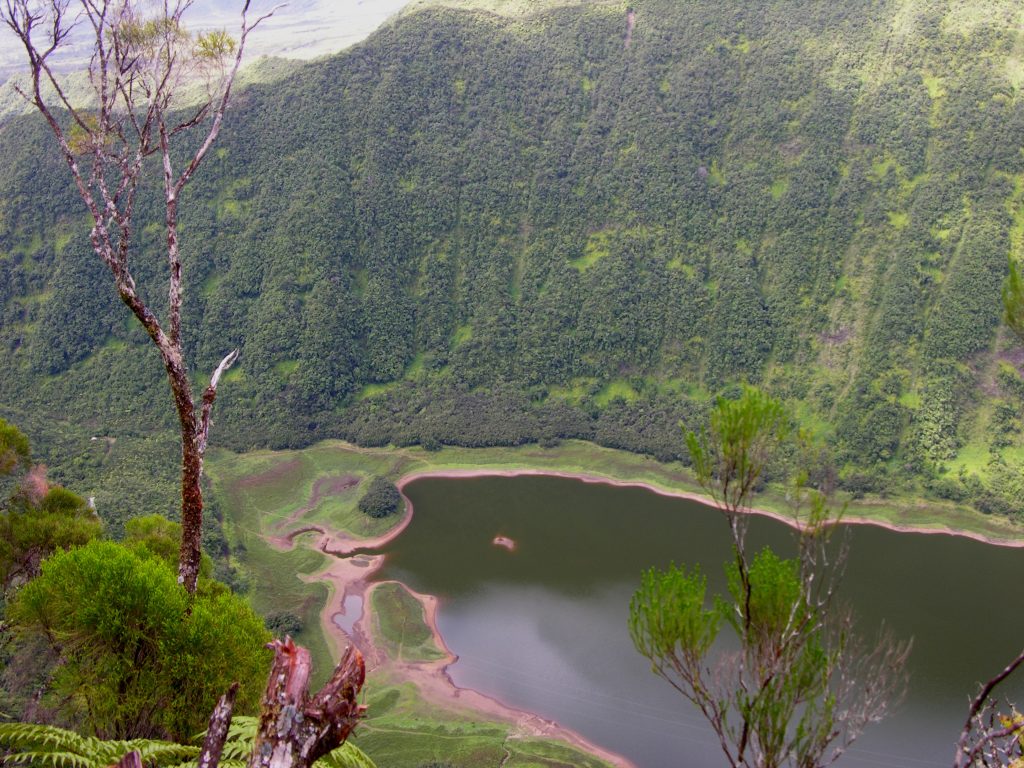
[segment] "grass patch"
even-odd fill
[[[923,172],[909,179],[904,180],[900,182],[900,190],[903,195],[911,195],[921,184],[930,180],[932,174],[925,172]]]
[[[582,273],[610,254],[610,248],[614,233],[610,230],[603,230],[590,235],[584,247],[584,255],[571,261],[570,265]]]
[[[641,226],[627,228],[609,227],[592,233],[588,237],[584,247],[583,255],[569,262],[571,266],[582,272],[586,271],[599,261],[612,253],[614,246],[626,239],[648,239],[652,235],[650,228]],[[629,151],[628,146],[623,152],[628,155]]]
[[[202,282],[200,290],[201,295],[205,298],[209,298],[215,293],[217,289],[223,282],[226,276],[225,273],[218,272],[214,272]]]
[[[515,768],[608,768],[606,763],[559,742],[514,736],[507,724],[484,721],[469,711],[452,712],[424,702],[414,686],[389,679],[388,673],[375,670],[366,683],[368,717],[356,732],[355,743],[379,765],[391,768],[419,768],[432,763],[453,765],[459,768],[493,768],[498,765]]]
[[[631,403],[638,399],[639,394],[629,383],[624,380],[618,379],[608,383],[596,394],[594,399],[596,404],[602,408],[608,405],[615,399],[620,399]]]
[[[580,403],[591,391],[596,383],[596,379],[590,378],[579,378],[572,381],[569,385],[560,387],[550,387],[548,390],[548,397],[551,398],[564,400],[576,404]]]
[[[740,34],[735,42],[726,38],[719,38],[718,45],[730,51],[745,54],[749,53],[750,49],[750,41],[746,35]]]
[[[771,196],[774,201],[779,201],[785,194],[788,190],[790,185],[790,180],[787,178],[782,178],[776,180],[771,186],[769,190]]]
[[[72,239],[72,234],[68,233],[62,233],[57,235],[55,242],[55,250],[57,254],[63,254]]]
[[[472,339],[472,327],[466,323],[457,327],[454,332],[453,339],[453,347],[457,347],[467,342]]]
[[[36,233],[29,239],[27,243],[23,241],[16,244],[9,249],[12,254],[28,257],[38,252],[42,247],[43,241],[40,235]]]
[[[300,365],[300,361],[296,359],[290,359],[281,361],[274,365],[274,370],[277,375],[282,378],[286,378],[296,371]]]
[[[247,195],[251,187],[251,177],[242,177],[232,181],[219,193],[214,202],[217,220],[242,218],[248,215],[251,207],[250,202],[242,198]]]
[[[921,397],[919,392],[915,391],[909,391],[902,394],[898,400],[899,404],[910,409],[915,410],[919,409],[921,404]]]
[[[835,430],[833,424],[823,419],[806,401],[800,400],[793,403],[793,409],[794,417],[801,428],[807,430],[816,438],[820,439],[833,435]]]
[[[887,212],[888,219],[891,226],[898,230],[904,229],[909,223],[910,219],[908,213],[904,212]]]
[[[1011,256],[1019,261],[1024,259],[1024,174],[1019,174],[1014,177],[1014,191],[1006,204],[1007,212],[1013,217],[1009,233]]]
[[[696,279],[697,275],[696,268],[684,261],[682,256],[678,256],[667,263],[667,268],[679,271],[689,279],[692,280]]]
[[[710,168],[709,167],[708,177],[711,183],[716,186],[724,186],[726,182],[726,178],[720,166],[718,159],[717,158],[712,160]]]
[[[1024,84],[1024,59],[1014,56],[1012,56],[1007,59],[1005,67],[1005,74],[1008,81],[1015,90],[1019,90]]]
[[[366,385],[360,391],[356,397],[360,400],[370,399],[381,396],[394,389],[398,386],[398,382],[386,382],[388,383],[370,384]]]
[[[943,83],[943,78],[938,76],[933,75],[926,73],[922,73],[922,81],[928,92],[930,99],[934,101],[945,96],[946,92]]]
[[[962,447],[954,458],[947,463],[947,474],[957,475],[962,467],[969,474],[976,474],[982,477],[987,476],[987,469],[990,458],[990,454],[987,446],[979,442],[971,442]]]
[[[445,658],[446,654],[434,642],[433,633],[425,622],[422,605],[403,585],[396,582],[387,582],[374,587],[371,596],[371,611],[377,635],[390,659],[398,661],[432,661]]]
[[[244,368],[237,366],[231,368],[224,374],[223,379],[224,382],[240,382],[245,380]]]
[[[12,297],[15,302],[24,307],[35,307],[40,306],[50,301],[53,295],[53,289],[36,293],[28,294],[21,296]],[[134,315],[131,319],[134,321]]]
[[[424,378],[425,374],[425,356],[422,352],[417,354],[407,368],[404,374],[404,378],[408,380],[419,380]]]
[[[873,162],[868,176],[870,180],[876,183],[881,182],[888,174],[892,170],[898,170],[898,165],[893,157],[886,155],[884,157]]]

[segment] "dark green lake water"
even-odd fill
[[[548,477],[423,479],[405,488],[416,510],[409,528],[389,547],[381,579],[395,579],[440,598],[439,629],[460,660],[449,670],[455,682],[556,720],[645,767],[720,768],[724,763],[711,732],[687,702],[655,675],[633,648],[627,630],[628,603],[644,569],[676,562],[700,564],[713,590],[723,588],[722,564],[730,552],[726,524],[717,512],[705,506],[644,491]],[[949,766],[970,695],[980,681],[1002,668],[1024,643],[1024,552],[945,535],[900,534],[869,526],[855,526],[843,592],[865,634],[874,633],[883,621],[901,637],[914,637],[909,695],[893,716],[867,731],[838,764],[849,768]],[[792,551],[792,534],[784,525],[759,517],[753,522],[750,542]],[[491,544],[496,534],[511,537],[519,546],[512,553]],[[1018,679],[1010,691],[1018,702],[1024,700],[1024,682]]]

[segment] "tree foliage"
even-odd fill
[[[385,477],[375,476],[358,503],[359,509],[365,514],[374,518],[383,518],[399,512],[402,500],[401,494],[395,485]]]
[[[0,595],[6,594],[12,587],[37,576],[41,561],[55,551],[84,544],[100,535],[102,527],[100,520],[84,498],[60,486],[51,484],[46,477],[46,466],[33,465],[29,440],[15,427],[0,419],[0,474],[13,483],[9,496],[0,501]]]
[[[242,348],[217,422],[218,438],[233,448],[301,446],[328,436],[372,444],[510,445],[579,437],[668,459],[687,459],[674,424],[697,428],[716,396],[744,379],[801,406],[801,417],[824,426],[851,488],[917,491],[958,481],[950,459],[971,435],[986,448],[995,431],[964,429],[989,417],[992,394],[980,374],[995,349],[998,308],[989,300],[1005,269],[1022,161],[1014,146],[1024,115],[1011,78],[1015,30],[998,19],[961,28],[940,19],[962,17],[951,0],[924,7],[898,43],[886,47],[895,6],[861,1],[825,4],[772,0],[754,5],[644,0],[635,4],[637,34],[624,48],[625,9],[608,1],[543,8],[513,23],[489,13],[433,7],[404,16],[356,49],[303,68],[295,77],[248,89],[180,207],[191,254],[183,278],[185,307],[194,324],[183,345],[196,370],[212,370],[228,347]],[[161,404],[160,372],[141,365],[144,334],[125,325],[113,290],[83,294],[75,286],[104,280],[85,233],[67,213],[76,203],[57,158],[38,152],[45,138],[38,121],[10,118],[0,128],[0,340],[10,356],[0,398],[20,415],[57,410],[127,442],[177,425]],[[107,493],[109,473],[82,444],[52,438],[45,447],[82,461],[65,485]],[[137,227],[139,285],[162,279],[161,234]],[[143,183],[136,202],[139,221],[163,221],[160,185]],[[143,482],[137,479],[103,508],[126,518]],[[161,483],[163,513],[173,495],[173,481]],[[982,498],[960,483],[964,502]],[[133,462],[116,448],[108,461]],[[855,76],[868,66],[878,79]]]
[[[744,540],[754,485],[789,433],[787,416],[778,402],[749,387],[734,401],[720,399],[710,418],[711,427],[700,435],[687,434],[696,474],[727,518],[733,538],[734,559],[726,564],[727,594],[708,597],[705,577],[697,570],[679,566],[646,572],[630,606],[630,632],[637,650],[652,662],[652,668],[695,706],[714,729],[729,766],[810,768],[832,764],[868,725],[884,716],[905,685],[904,663],[910,647],[883,636],[870,648],[855,639],[851,616],[832,602],[846,553],[831,540],[836,524],[821,493],[806,489],[806,475],[798,476],[793,487],[798,554],[784,559],[769,548],[750,554]],[[733,653],[717,643],[725,626],[739,644]]]
[[[234,680],[242,681],[238,707],[250,710],[259,698],[270,657],[263,645],[270,639],[262,621],[244,602],[213,581],[203,583],[193,602],[176,580],[172,567],[159,557],[141,556],[122,544],[94,541],[82,547],[53,555],[43,563],[41,575],[18,591],[9,608],[9,618],[19,633],[42,636],[64,660],[53,674],[52,689],[57,705],[72,719],[81,721],[90,734],[103,738],[188,738],[203,727],[218,698]]]
[[[8,475],[20,468],[27,468],[31,458],[28,438],[16,427],[0,418],[0,476]]]
[[[201,396],[197,398],[187,364],[182,330],[183,256],[179,240],[180,196],[206,158],[221,128],[248,34],[273,11],[254,21],[247,20],[250,0],[241,3],[241,33],[237,44],[221,31],[192,36],[182,22],[192,0],[179,0],[158,6],[108,0],[41,4],[26,0],[7,0],[0,9],[0,20],[17,39],[27,58],[28,86],[15,85],[16,92],[40,114],[57,144],[57,150],[91,223],[89,239],[97,260],[109,270],[118,297],[130,310],[158,353],[169,384],[181,434],[181,511],[182,533],[178,563],[180,579],[190,593],[195,591],[200,568],[203,502],[201,478],[213,404],[221,376],[238,358],[237,348],[221,358]],[[137,197],[148,176],[161,181],[163,212],[153,223],[162,222],[165,236],[167,304],[161,319],[137,280],[136,259]],[[84,35],[91,31],[87,106],[69,95],[69,81],[54,67],[54,58],[67,52],[76,25]],[[180,107],[186,82],[203,77],[207,91],[187,118],[174,114]],[[69,289],[74,296],[95,296],[88,286],[73,281]],[[200,140],[184,144],[184,135],[197,128]],[[159,166],[146,159],[159,157]]]

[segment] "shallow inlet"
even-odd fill
[[[629,599],[644,569],[673,561],[700,565],[713,591],[723,589],[722,564],[730,552],[726,526],[717,513],[698,503],[662,497],[640,489],[613,487],[547,477],[422,479],[404,489],[416,508],[411,526],[384,550],[389,554],[379,579],[395,579],[440,598],[439,628],[459,661],[450,670],[455,682],[556,720],[645,767],[719,768],[723,763],[712,733],[688,704],[650,671],[648,663],[633,650],[626,626]],[[1024,552],[944,535],[899,534],[868,526],[855,526],[843,596],[859,615],[861,631],[872,636],[882,621],[900,637],[914,636],[909,696],[888,720],[870,728],[838,764],[852,767],[947,765],[976,683],[999,670],[1024,642],[1024,617],[1018,609],[1024,597]],[[792,533],[783,525],[760,517],[753,522],[751,543],[791,549]],[[494,536],[507,536],[518,543],[514,553],[493,545]],[[1024,680],[1009,691],[1024,700]]]
[[[363,612],[363,596],[355,594],[346,594],[343,600],[342,606],[343,610],[333,615],[332,619],[336,626],[350,636],[354,635],[354,625],[362,618]]]

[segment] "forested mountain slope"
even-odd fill
[[[999,330],[999,291],[1008,255],[1024,256],[1024,13],[1014,0],[764,0],[590,2],[506,15],[447,5],[418,7],[349,52],[300,69],[295,77],[240,93],[216,154],[191,186],[183,214],[189,339],[200,369],[208,372],[232,345],[243,355],[220,391],[214,441],[222,445],[304,444],[331,435],[368,443],[487,444],[580,437],[671,458],[684,452],[678,424],[698,425],[711,395],[749,380],[792,402],[805,423],[827,436],[848,489],[916,488],[1006,511],[1018,500],[1023,355]],[[31,429],[26,415],[51,413],[102,436],[141,436],[172,421],[161,366],[88,246],[85,216],[40,120],[17,117],[0,126],[0,331],[5,363],[0,379],[0,409]],[[158,207],[152,199],[141,207],[137,271],[150,299],[163,293]]]

